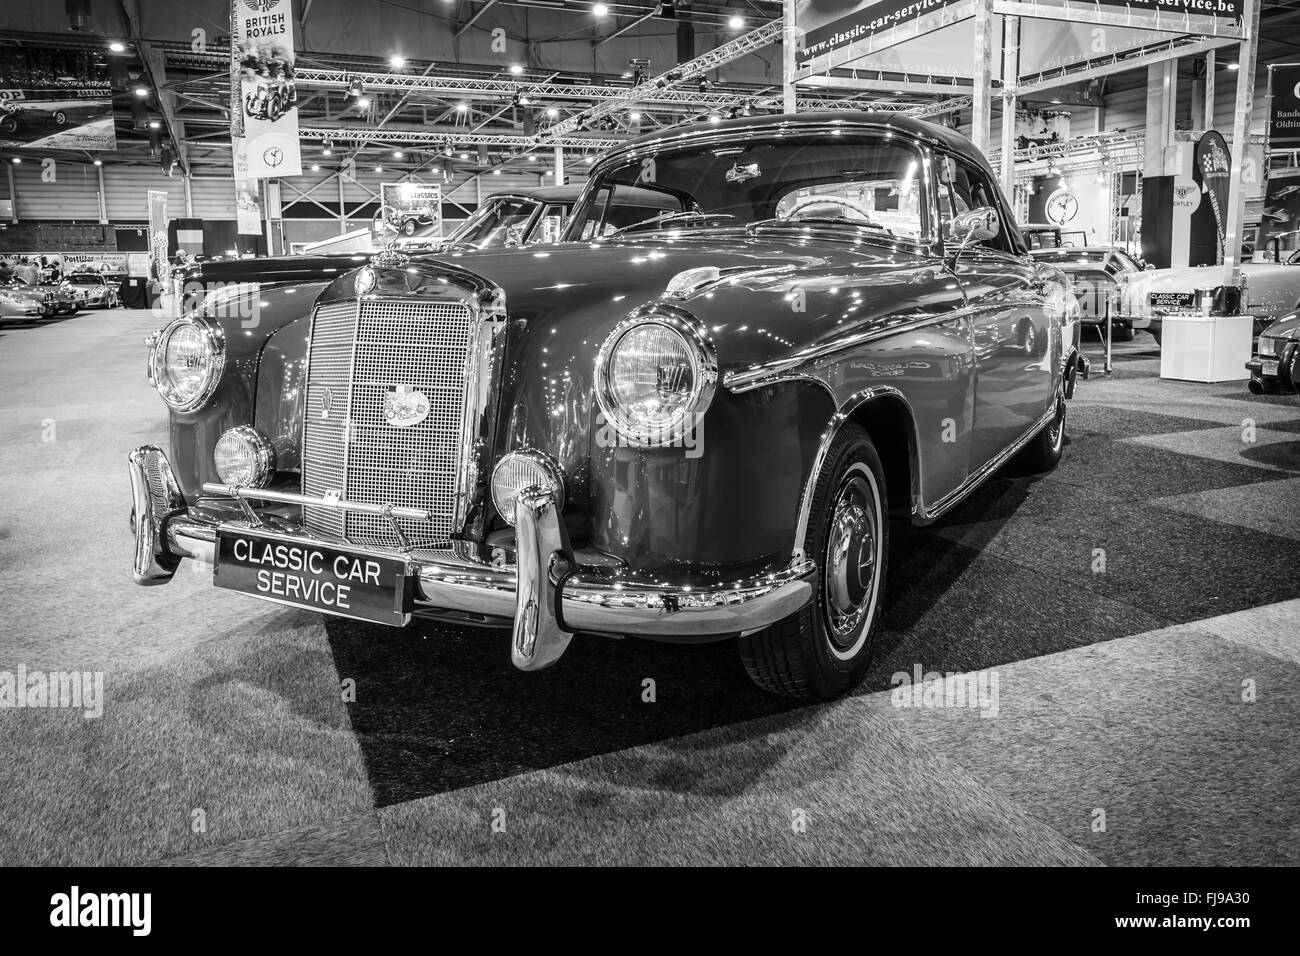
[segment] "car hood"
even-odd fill
[[[921,276],[932,277],[940,264],[901,247],[803,238],[791,231],[750,237],[734,230],[701,236],[640,237],[529,248],[488,249],[417,257],[434,269],[438,260],[457,264],[503,287],[510,319],[545,329],[554,345],[591,357],[613,326],[635,309],[664,296],[671,280],[678,276],[687,289],[665,300],[692,313],[710,329],[723,368],[741,366],[808,345],[831,333],[834,322],[826,323],[816,309],[794,309],[789,299],[793,291],[843,289],[846,301],[855,287],[868,310],[874,301],[891,314],[902,297],[892,288]],[[716,280],[697,271],[708,268],[719,270]]]
[[[1273,337],[1295,339],[1300,338],[1300,313],[1294,313],[1282,317],[1268,325],[1264,330],[1263,334]]]

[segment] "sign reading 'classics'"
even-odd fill
[[[1279,150],[1300,148],[1300,64],[1274,64],[1269,67],[1269,83],[1270,101],[1267,131],[1270,150]]]
[[[247,177],[253,179],[301,175],[301,156],[298,135],[298,116],[294,64],[294,23],[292,0],[232,0],[232,138],[236,154],[242,153]]]

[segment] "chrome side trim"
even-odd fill
[[[1055,399],[1048,411],[1035,422],[1022,436],[967,477],[965,482],[930,507],[923,507],[923,502],[918,502],[916,524],[930,524],[958,504],[999,468],[1005,464],[1044,428],[1056,415],[1060,404],[1065,400],[1058,387]]]

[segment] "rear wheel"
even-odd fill
[[[1031,473],[1045,472],[1054,469],[1061,457],[1063,449],[1066,415],[1066,402],[1058,397],[1054,416],[1015,457],[1014,463],[1016,470]]]
[[[817,480],[803,551],[818,564],[813,600],[804,609],[772,626],[738,639],[738,649],[749,676],[761,687],[773,693],[804,700],[829,700],[846,692],[858,682],[868,665],[885,585],[888,544],[887,498],[883,466],[867,432],[855,424],[846,424],[831,445]]]
[[[1129,325],[1112,324],[1112,342],[1128,342],[1134,339],[1134,329]]]

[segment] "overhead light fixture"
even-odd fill
[[[464,112],[468,111],[468,104],[461,102],[457,104],[456,109],[459,112]]]
[[[149,88],[142,86],[137,86],[134,90],[134,95],[141,98],[147,97],[149,94]]]
[[[407,61],[400,55],[393,55],[390,59],[390,65],[395,69],[400,69],[404,67]]]
[[[531,154],[527,154],[526,160],[530,162],[535,161],[536,158],[535,155],[530,153]]]
[[[96,159],[92,162],[96,166],[102,166],[104,162],[100,159]]]
[[[327,157],[332,156],[332,149],[327,147],[322,150],[322,154]]]
[[[602,18],[608,15],[609,9],[607,5],[603,3],[596,3],[591,7],[591,11],[594,16],[598,18]]]
[[[404,153],[400,150],[395,150],[392,155],[396,159],[403,159]]]
[[[382,173],[383,169],[384,168],[380,165],[376,165],[374,168],[374,172],[378,173]]]
[[[585,162],[588,164],[592,164],[595,158],[594,155],[587,155],[585,158]]]
[[[369,98],[362,96],[357,101],[357,105],[359,109],[364,110],[369,109],[371,100]]]
[[[1228,70],[1235,71],[1239,69],[1239,63],[1235,62],[1229,62],[1225,64],[1225,65]]]
[[[161,128],[160,120],[149,120],[149,128],[157,130]]]
[[[519,64],[511,64],[508,71],[512,74],[517,75],[521,74],[523,71],[523,67]]]
[[[665,19],[675,19],[675,5],[674,0],[662,0],[654,6],[654,16]]]
[[[312,172],[313,171],[318,171],[321,169],[320,168],[319,164],[312,164],[310,168]]]
[[[708,122],[716,124],[721,121],[721,117],[718,113],[714,112],[709,114],[708,118]]]
[[[553,119],[558,117],[558,110],[553,107],[547,109],[546,112],[547,117]]]
[[[641,113],[634,111],[629,114],[629,120],[634,123],[639,123],[641,119]]]
[[[745,21],[743,17],[739,15],[733,15],[728,22],[728,26],[733,30],[741,30],[745,25]]]
[[[502,171],[498,168],[496,168],[492,170],[492,174],[495,175],[500,175]]]
[[[116,53],[121,53],[125,51],[125,45],[119,41],[112,41],[109,46],[110,51]]]
[[[22,158],[15,155],[12,159],[12,163],[16,165],[23,162]]]
[[[360,78],[354,77],[349,80],[347,88],[347,95],[351,97],[360,97],[365,89]]]
[[[458,158],[462,161],[469,161],[469,153],[460,153]]]

